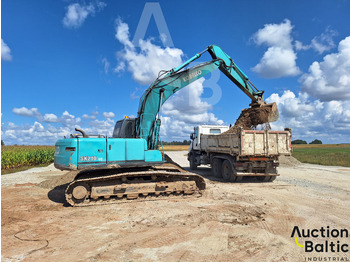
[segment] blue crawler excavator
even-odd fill
[[[126,118],[116,122],[112,137],[108,138],[100,135],[89,135],[79,128],[74,129],[80,134],[73,134],[68,138],[61,139],[56,142],[54,164],[57,169],[75,172],[75,179],[68,186],[65,193],[67,202],[73,206],[84,206],[104,203],[125,202],[132,200],[153,199],[192,195],[200,195],[205,188],[205,181],[201,176],[185,171],[174,164],[166,163],[165,157],[158,148],[159,140],[159,130],[161,125],[160,112],[162,106],[168,98],[186,86],[217,69],[222,72],[251,99],[250,107],[270,109],[267,121],[271,122],[278,120],[278,111],[275,103],[267,104],[263,98],[264,91],[259,91],[226,53],[219,46],[211,45],[201,52],[197,54],[181,65],[168,71],[161,71],[158,77],[145,92],[140,99],[137,118]],[[187,68],[188,65],[200,57],[205,51],[211,55],[212,60],[192,67]]]

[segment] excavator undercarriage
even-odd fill
[[[157,200],[165,198],[168,199],[174,196],[181,196],[185,197],[190,196],[201,196],[202,192],[205,188],[205,182],[203,178],[195,174],[187,172],[171,164],[166,164],[161,166],[127,169],[99,170],[79,171],[72,171],[77,173],[76,178],[73,182],[68,185],[65,195],[68,203],[73,206],[83,206],[94,205],[129,202],[131,200],[141,201],[146,200]]]

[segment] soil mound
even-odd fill
[[[72,171],[73,172],[68,172],[62,175],[61,176],[46,180],[38,184],[38,186],[44,188],[48,189],[52,189],[56,187],[57,186],[63,185],[69,183],[73,181],[76,175],[76,172]]]
[[[292,167],[301,165],[302,163],[295,158],[291,156],[287,156],[281,155],[280,157],[279,155],[279,160],[280,166],[285,167]]]

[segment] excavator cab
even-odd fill
[[[113,138],[135,138],[136,136],[136,118],[129,118],[127,117],[123,119],[118,121],[117,120],[113,133]]]

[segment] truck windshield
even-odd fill
[[[221,132],[221,130],[219,129],[210,129],[210,134],[220,134]]]

